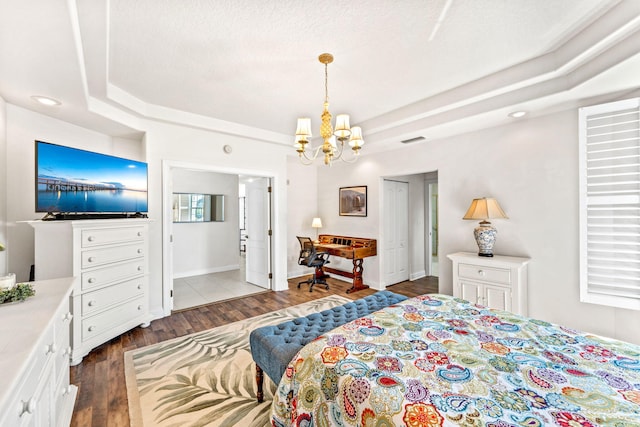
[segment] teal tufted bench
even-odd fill
[[[315,313],[276,325],[257,328],[250,333],[250,344],[252,356],[256,364],[257,397],[259,402],[263,402],[263,373],[267,374],[274,383],[278,384],[289,363],[302,347],[323,334],[351,321],[407,299],[405,296],[388,291],[380,291],[374,294],[321,312]]]

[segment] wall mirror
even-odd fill
[[[173,222],[220,222],[224,221],[224,195],[199,194],[195,193],[173,193]]]

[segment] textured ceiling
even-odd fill
[[[139,119],[147,117],[290,145],[297,117],[309,116],[317,129],[324,96],[324,69],[317,59],[318,54],[330,51],[336,59],[329,67],[329,94],[332,114],[349,113],[353,124],[362,124],[368,143],[395,142],[420,135],[432,139],[507,121],[506,112],[519,107],[539,114],[580,104],[588,100],[634,93],[640,85],[640,0],[564,0],[353,0],[349,1],[251,0],[220,1],[208,0],[113,0],[109,1],[3,0],[0,4],[0,96],[12,103],[37,110],[28,97],[39,93],[62,99],[63,106],[48,114],[113,135],[145,130]]]

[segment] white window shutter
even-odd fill
[[[640,310],[640,97],[596,106],[581,108],[579,112],[580,230],[580,289],[581,301],[618,307]]]

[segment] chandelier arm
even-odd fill
[[[322,145],[313,149],[310,148],[310,151],[315,152],[311,157],[308,156],[306,150],[298,154],[301,160],[301,162],[305,165],[311,165],[315,160],[318,156],[321,149],[322,149]],[[304,162],[303,158],[309,161],[309,163]]]
[[[359,155],[354,154],[352,158],[353,159],[348,160],[344,157],[341,157],[340,160],[346,163],[354,163],[358,160],[359,156]]]

